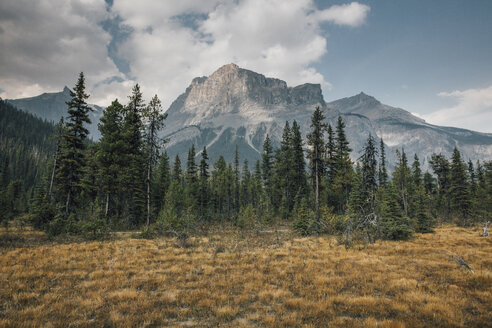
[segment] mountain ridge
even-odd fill
[[[492,134],[472,131],[465,129],[433,125],[403,109],[383,104],[374,97],[362,92],[356,95],[335,100],[327,103],[324,99],[320,85],[308,83],[297,86],[288,86],[286,82],[275,78],[271,78],[233,64],[228,64],[221,67],[209,76],[194,78],[184,92],[175,99],[167,110],[168,115],[161,136],[169,140],[166,146],[166,150],[171,158],[178,154],[181,158],[185,156],[193,143],[197,151],[197,158],[205,145],[212,164],[221,154],[229,162],[233,161],[236,144],[242,161],[247,158],[252,167],[254,161],[261,158],[262,146],[268,133],[274,146],[279,146],[285,122],[297,121],[305,142],[310,126],[312,113],[317,106],[321,108],[326,118],[326,122],[335,127],[339,115],[346,123],[346,133],[352,149],[352,159],[357,160],[369,134],[383,139],[387,148],[388,163],[390,168],[396,159],[395,150],[402,147],[411,157],[415,152],[420,158],[424,168],[429,168],[429,161],[432,153],[442,153],[449,156],[454,147],[458,147],[466,159],[492,160]],[[40,96],[7,101],[15,106],[56,123],[61,115],[66,113],[65,101],[69,99],[69,90],[66,86],[61,93],[45,93]],[[92,124],[90,128],[92,137],[97,139],[99,135],[97,124],[102,113],[102,108],[94,106],[97,110],[91,114]]]

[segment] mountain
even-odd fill
[[[38,96],[13,100],[4,100],[8,103],[24,111],[32,114],[42,119],[56,123],[59,121],[62,116],[67,117],[67,106],[66,102],[70,100],[70,89],[65,86],[62,92],[54,93],[44,93]],[[90,133],[90,137],[95,140],[99,139],[100,135],[97,125],[102,115],[104,109],[96,105],[89,105],[94,109],[89,115],[92,123],[88,128]]]
[[[232,64],[222,67],[210,76],[206,77],[195,78],[185,92],[174,101],[167,112],[168,117],[165,123],[164,135],[170,140],[167,146],[168,154],[173,157],[177,154],[185,155],[193,142],[199,152],[207,145],[207,151],[213,163],[222,153],[227,161],[232,161],[236,144],[242,159],[247,158],[251,165],[259,158],[262,150],[262,145],[267,133],[278,143],[286,120],[296,120],[303,124],[309,124],[309,120],[315,107],[320,106],[326,110],[326,105],[323,99],[320,86],[312,84],[306,84],[292,88],[283,81],[266,77],[260,74],[240,68],[236,65]]]
[[[182,160],[191,145],[195,144],[198,158],[203,147],[207,145],[207,151],[212,163],[222,154],[228,162],[232,162],[237,144],[241,160],[248,159],[251,168],[254,162],[261,158],[262,144],[268,133],[275,145],[279,145],[285,122],[296,120],[300,126],[304,139],[310,128],[310,120],[316,106],[320,107],[323,111],[328,123],[335,127],[338,116],[342,117],[346,125],[346,133],[352,149],[352,158],[356,161],[369,134],[383,138],[387,148],[387,157],[391,167],[396,158],[395,149],[404,148],[411,162],[414,153],[418,154],[425,168],[429,168],[428,162],[432,153],[442,153],[449,156],[456,145],[467,159],[492,159],[492,134],[480,133],[468,130],[432,125],[402,109],[382,104],[377,99],[363,93],[358,95],[326,103],[319,84],[305,84],[291,88],[282,80],[267,77],[249,70],[243,69],[232,63],[222,67],[208,77],[196,77],[187,89],[170,106],[163,134],[168,140],[166,148],[171,160],[178,153]]]
[[[383,138],[384,142],[390,149],[390,154],[394,155],[394,149],[403,148],[409,157],[416,153],[427,169],[432,153],[442,153],[448,156],[452,153],[454,147],[458,147],[464,159],[481,159],[490,160],[492,156],[492,134],[483,133],[457,128],[432,125],[402,109],[384,105],[373,97],[360,92],[357,96],[345,98],[328,103],[327,106],[339,112],[345,117],[353,115],[362,116],[370,120],[372,126],[379,138]]]

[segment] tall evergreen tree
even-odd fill
[[[434,173],[437,177],[438,193],[438,198],[437,202],[440,209],[443,213],[445,219],[449,221],[450,209],[450,201],[449,194],[450,180],[450,169],[449,162],[445,156],[441,154],[433,154],[430,163]]]
[[[169,158],[165,151],[160,155],[159,165],[157,171],[156,181],[155,186],[154,199],[156,214],[160,212],[164,206],[165,202],[165,196],[168,190],[171,183],[171,171],[170,167]]]
[[[269,211],[269,207],[271,202],[272,176],[273,166],[273,148],[268,133],[263,144],[262,163],[262,174],[266,194],[267,206],[267,212]]]
[[[61,141],[60,160],[60,164],[57,168],[57,177],[59,190],[65,199],[65,207],[64,216],[68,218],[72,204],[78,205],[76,197],[80,194],[81,188],[81,181],[85,164],[85,156],[86,142],[89,132],[84,124],[91,124],[88,114],[92,109],[87,104],[86,100],[90,97],[85,91],[85,81],[84,74],[81,72],[73,91],[70,91],[71,100],[67,102],[68,108],[68,117],[65,132]]]
[[[202,157],[200,162],[199,169],[200,174],[199,177],[199,194],[198,203],[199,207],[200,217],[205,217],[208,209],[209,203],[209,177],[210,175],[208,170],[209,168],[208,160],[208,156],[205,145],[201,153]]]
[[[375,199],[377,187],[377,173],[378,169],[377,158],[376,160],[377,154],[376,143],[373,137],[369,134],[366,144],[364,147],[363,155],[359,159],[362,164],[362,178],[361,191],[363,196],[364,204],[364,214],[374,213],[375,209]]]
[[[302,137],[299,126],[295,120],[294,120],[292,124],[291,136],[291,143],[293,159],[293,196],[298,199],[306,198],[308,195],[306,175],[306,165],[304,157],[303,142]]]
[[[463,227],[467,225],[470,214],[471,200],[467,175],[467,169],[466,165],[462,159],[460,153],[455,146],[452,156],[450,170],[450,186],[449,191],[452,207],[452,208],[461,218]]]
[[[147,205],[147,227],[150,223],[151,209],[151,195],[152,169],[156,162],[160,152],[160,150],[164,141],[158,136],[158,132],[164,127],[164,121],[167,117],[167,113],[162,113],[162,107],[161,102],[156,95],[155,95],[143,112],[142,119],[146,123],[145,130],[145,150],[147,154],[147,172],[146,185],[147,189],[146,193]]]
[[[176,155],[175,160],[173,165],[172,176],[171,174],[172,180],[173,180],[177,181],[182,187],[183,185],[183,175],[180,158],[179,159],[179,155]]]
[[[336,149],[335,153],[336,167],[336,173],[332,188],[334,196],[336,196],[335,205],[340,213],[344,212],[348,199],[350,193],[353,174],[352,162],[350,158],[350,152],[353,150],[349,147],[349,143],[345,134],[345,124],[339,115],[336,128],[336,143],[335,141]]]
[[[128,213],[127,219],[127,223],[132,226],[136,226],[141,223],[144,211],[146,200],[145,191],[145,164],[146,160],[143,148],[142,132],[143,128],[142,115],[145,109],[145,105],[142,94],[140,90],[140,86],[137,83],[132,90],[132,94],[129,98],[129,102],[125,109],[125,114],[123,122],[123,135],[125,159],[125,168],[122,174],[122,179],[125,192],[125,197],[127,206],[126,209]]]
[[[240,205],[240,174],[239,157],[239,153],[237,143],[235,148],[234,163],[234,182],[233,186],[234,194],[234,211],[235,209],[236,214],[239,213]]]
[[[393,174],[393,182],[395,190],[398,194],[400,203],[405,217],[409,216],[410,199],[410,195],[409,190],[411,187],[411,172],[408,166],[408,162],[405,151],[402,148],[401,152],[397,149],[397,157],[398,161],[397,165]]]
[[[383,140],[381,137],[380,142],[380,156],[379,165],[378,180],[379,184],[381,187],[385,187],[387,183],[388,179],[388,175],[386,167],[386,166],[385,146]]]
[[[311,147],[308,151],[309,167],[311,171],[315,196],[315,206],[316,218],[319,222],[320,217],[319,208],[319,199],[321,183],[321,178],[323,177],[325,170],[325,150],[324,131],[326,128],[326,123],[323,122],[325,118],[319,106],[315,110],[312,117],[310,126],[312,130],[307,136],[308,144]]]
[[[102,191],[105,195],[105,203],[104,216],[109,217],[111,199],[116,196],[120,187],[120,174],[124,166],[124,149],[122,133],[122,123],[124,108],[117,100],[114,100],[111,105],[104,110],[98,126],[101,136],[99,143],[98,151],[96,156],[98,164],[98,170]]]
[[[197,204],[198,196],[198,184],[197,167],[195,161],[195,157],[196,155],[194,143],[189,150],[187,159],[187,163],[185,175],[186,189],[185,189],[192,202],[192,206],[195,206]]]

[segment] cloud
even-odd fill
[[[165,108],[186,88],[194,77],[208,75],[224,64],[233,62],[242,67],[285,80],[291,86],[303,83],[320,83],[326,91],[332,86],[313,66],[327,51],[327,37],[321,26],[325,22],[352,27],[363,25],[371,8],[356,2],[332,6],[324,10],[318,10],[313,0],[191,0],[169,1],[140,0],[137,5],[134,0],[118,0],[109,5],[103,0],[46,0],[33,3],[26,0],[0,2],[0,47],[2,51],[0,58],[0,85],[2,98],[15,98],[35,95],[45,91],[61,90],[64,85],[72,86],[80,70],[85,72],[91,103],[107,106],[114,96],[125,102],[134,82],[140,83],[146,99],[158,94]]]
[[[0,27],[3,32],[0,35],[0,47],[1,51],[0,60],[0,86],[3,90],[2,98],[16,98],[36,95],[42,92],[51,91],[60,91],[66,85],[73,87],[80,71],[84,71],[87,78],[87,85],[93,85],[112,76],[122,76],[107,53],[107,47],[112,37],[100,27],[99,23],[108,17],[104,0],[76,0],[72,1],[58,0],[34,1],[18,0],[0,2]],[[91,101],[98,101],[91,96]]]
[[[357,2],[353,2],[349,4],[339,5],[334,5],[327,9],[318,12],[314,15],[318,21],[324,21],[333,23],[339,25],[345,25],[355,27],[362,25],[365,21],[367,16],[370,11],[370,7],[366,5]]]
[[[492,132],[492,86],[481,89],[470,89],[462,91],[442,92],[437,95],[439,96],[453,100],[457,103],[452,107],[444,108],[424,116],[426,120],[432,123],[442,125],[459,125],[459,127],[478,130],[484,132]]]
[[[290,86],[309,82],[322,84],[325,90],[330,90],[331,84],[311,66],[327,52],[327,41],[319,25],[324,22],[332,22],[339,25],[358,26],[364,22],[370,7],[356,3],[340,6],[333,6],[320,12],[312,0],[289,1],[277,0],[207,1],[201,1],[197,7],[195,1],[182,1],[178,7],[165,2],[141,1],[136,10],[133,1],[120,1],[114,4],[112,12],[122,18],[123,23],[134,28],[134,33],[120,46],[119,55],[130,63],[130,75],[142,83],[143,89],[163,96],[165,106],[188,86],[192,78],[210,74],[220,66],[233,62],[242,67],[285,80]],[[186,15],[186,20],[181,19]]]

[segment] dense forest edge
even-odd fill
[[[126,105],[116,99],[105,109],[99,125],[101,139],[95,143],[89,140],[86,125],[90,123],[84,74],[80,74],[67,105],[68,117],[55,125],[39,119],[0,100],[0,221],[7,228],[14,219],[44,231],[50,236],[77,235],[92,239],[108,237],[111,232],[125,230],[141,231],[140,237],[150,238],[163,235],[171,235],[183,240],[213,225],[249,230],[270,227],[275,231],[281,226],[290,226],[300,235],[331,234],[340,236],[340,241],[348,245],[359,239],[372,244],[378,239],[403,240],[411,238],[414,232],[429,233],[439,223],[454,223],[460,226],[483,225],[492,219],[492,161],[481,162],[465,161],[456,147],[450,158],[435,153],[430,161],[432,172],[422,172],[417,153],[410,160],[403,149],[398,150],[394,171],[389,173],[383,140],[369,135],[363,150],[352,150],[345,134],[345,125],[340,116],[336,126],[327,125],[319,107],[313,113],[310,132],[303,141],[297,121],[285,123],[281,144],[275,150],[267,134],[263,145],[262,159],[254,163],[241,162],[237,149],[233,163],[227,163],[222,156],[216,163],[209,163],[206,147],[197,151],[192,145],[185,160],[177,156],[170,160],[165,150],[166,141],[158,137],[167,117],[157,95],[146,105],[139,84],[134,86]],[[360,151],[360,156],[355,163],[349,158],[352,151]]]

